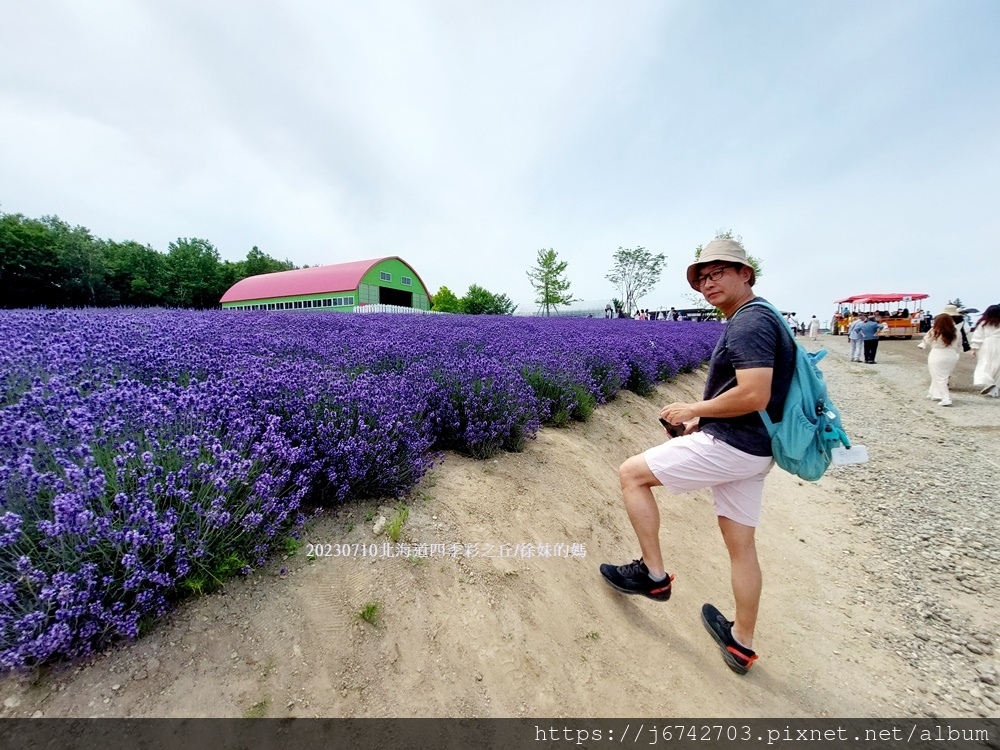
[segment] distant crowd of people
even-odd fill
[[[1000,398],[1000,305],[991,305],[984,312],[971,331],[966,317],[956,305],[948,303],[937,315],[919,313],[915,318],[921,321],[920,331],[925,334],[918,346],[928,350],[928,368],[930,379],[927,398],[938,401],[941,406],[951,406],[953,401],[947,384],[962,354],[969,351],[976,360],[973,383],[985,397]],[[862,313],[848,327],[851,361],[875,365],[880,333],[890,331],[885,319],[890,315],[879,313]],[[909,317],[909,312],[904,310],[904,315],[896,317]]]
[[[808,332],[811,340],[816,341],[821,332],[821,323],[814,314],[808,322],[799,322],[796,318],[794,313],[789,313],[786,317],[786,321],[794,337],[801,335],[805,336]]]
[[[702,320],[707,319],[702,316],[692,317],[672,307],[668,310],[660,310],[638,309],[631,315],[626,311],[620,308],[616,310],[609,303],[605,309],[605,319],[618,318],[641,320],[662,320],[673,321]]]

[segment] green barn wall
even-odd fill
[[[379,303],[378,292],[378,287],[385,287],[413,293],[413,308],[426,310],[430,309],[429,294],[412,268],[398,259],[387,259],[376,264],[362,277],[359,287],[359,302],[375,304]],[[380,275],[383,271],[391,274],[391,282],[381,281]],[[407,276],[412,279],[412,285],[402,285],[402,276]]]
[[[345,291],[331,292],[321,294],[280,297],[239,301],[222,304],[223,309],[253,305],[257,305],[281,302],[290,302],[310,300],[320,300],[328,298],[348,296],[354,296],[355,300],[355,306],[335,306],[320,308],[322,310],[343,312],[353,310],[357,303],[358,299],[357,290],[349,290]]]

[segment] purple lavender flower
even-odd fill
[[[162,615],[186,593],[208,590],[234,574],[247,573],[307,520],[302,505],[322,506],[361,497],[404,496],[448,448],[481,457],[519,448],[543,425],[582,419],[625,387],[641,393],[708,358],[721,332],[720,324],[659,324],[628,321],[490,318],[461,316],[239,315],[219,312],[63,311],[0,311],[0,508],[0,671],[85,655],[118,638],[135,638],[144,622]]]

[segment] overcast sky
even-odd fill
[[[662,281],[642,302],[643,307],[690,305],[684,272],[696,245],[709,242],[718,228],[732,229],[763,265],[758,291],[782,308],[828,319],[836,298],[863,292],[926,291],[936,309],[955,296],[979,308],[1000,301],[997,279],[1000,220],[1000,4],[994,0],[771,2],[442,1],[174,0],[170,2],[0,0],[0,211],[36,217],[52,213],[103,238],[140,241],[162,251],[177,237],[208,238],[226,259],[240,260],[251,246],[303,266],[398,254],[412,265],[432,291],[444,284],[460,295],[474,282],[529,305],[533,295],[526,275],[540,248],[554,248],[566,262],[574,295],[587,300],[616,296],[606,277],[616,248],[642,246],[668,257]]]

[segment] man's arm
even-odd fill
[[[687,422],[700,417],[718,417],[723,418],[740,416],[765,409],[770,400],[773,375],[773,368],[736,369],[737,386],[712,399],[691,403],[675,402],[664,407],[659,415],[669,422],[676,424]]]

